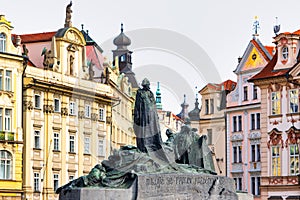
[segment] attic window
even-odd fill
[[[282,49],[282,56],[283,60],[287,60],[288,58],[288,52],[289,54],[288,49],[288,47],[286,46],[285,45]]]
[[[5,52],[6,50],[6,35],[3,33],[1,33],[0,36],[0,52]]]
[[[252,60],[256,60],[257,56],[255,53],[252,55]]]

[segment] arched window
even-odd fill
[[[6,50],[6,35],[4,33],[0,33],[0,52],[5,52]]]
[[[0,179],[11,179],[12,177],[11,178],[12,170],[12,157],[11,153],[7,152],[9,151],[1,150],[0,153]]]

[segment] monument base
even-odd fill
[[[200,200],[222,200],[226,199],[231,200],[238,200],[238,197],[235,191],[234,183],[232,179],[227,177],[214,175],[185,173],[164,173],[162,174],[146,174],[138,175],[136,179],[129,189],[125,189],[102,188],[98,187],[73,189],[65,194],[63,190],[61,193],[59,199],[62,200],[90,200],[94,199],[109,200],[159,200]]]

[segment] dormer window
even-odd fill
[[[4,33],[0,33],[0,52],[5,52],[6,50],[6,35]]]
[[[288,48],[289,47],[285,46],[282,48],[282,56],[283,60],[287,60],[288,58],[288,53],[289,55]]]

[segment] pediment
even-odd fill
[[[64,39],[62,40],[66,41],[70,43],[73,43],[84,46],[86,43],[83,35],[77,28],[73,27],[68,27],[70,28],[65,28],[58,30],[55,36],[57,38]]]
[[[271,58],[266,48],[262,45],[258,39],[254,40],[251,40],[248,45],[235,71],[236,74],[241,73],[245,71],[250,71],[260,69],[266,66],[268,62],[269,62]]]

